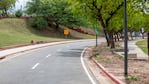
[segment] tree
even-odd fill
[[[0,0],[0,9],[3,13],[3,15],[8,16],[7,10],[14,6],[15,6],[15,4],[16,0]]]
[[[46,18],[40,17],[34,17],[36,18],[31,18],[30,23],[30,25],[38,30],[43,30],[47,28],[48,26],[48,22],[44,19]]]
[[[99,23],[102,27],[105,34],[105,37],[107,41],[107,44],[109,47],[111,43],[111,48],[114,48],[113,34],[119,31],[122,31],[123,29],[123,4],[124,4],[123,0],[105,0],[107,1],[103,0],[68,0],[68,2],[72,4],[73,10],[75,14],[79,14],[86,17],[91,21],[93,22],[98,21]],[[127,1],[129,8],[128,6],[129,11],[133,11],[134,10],[133,6],[133,2],[138,1],[136,0],[130,0],[128,1]],[[132,14],[134,13],[130,13],[130,15]]]
[[[17,18],[18,17],[21,17],[23,13],[21,10],[17,10],[15,14]]]
[[[32,0],[28,2],[27,3],[27,4],[26,8],[27,6],[27,11],[25,11],[29,14],[34,14],[38,15],[38,12],[40,8],[40,0]]]
[[[73,15],[72,10],[71,12],[70,5],[64,0],[39,0],[41,1],[37,0],[33,0],[30,2],[28,2],[27,7],[27,13],[32,14],[34,14],[36,16],[41,16],[48,19],[47,20],[47,21],[55,24],[56,25],[56,29],[60,28],[59,27],[59,25],[69,26],[72,25],[82,25],[86,22],[82,19],[84,18],[79,18]]]
[[[110,36],[112,36],[113,32],[108,32],[108,30],[113,30],[111,29],[110,28],[110,24],[113,25],[109,22],[113,22],[114,21],[117,25],[117,22],[113,20],[120,19],[118,18],[113,18],[118,16],[118,12],[121,13],[119,12],[122,8],[123,4],[123,0],[105,0],[107,1],[101,0],[72,0],[74,1],[70,0],[68,1],[71,2],[72,2],[74,9],[75,13],[77,10],[77,13],[79,9],[80,11],[78,12],[82,12],[78,14],[85,14],[82,16],[86,16],[93,21],[99,20],[97,21],[101,22],[99,23],[102,27],[105,34],[105,35],[107,42],[108,46],[109,46],[111,42],[110,41]],[[113,28],[118,26],[114,24],[113,27]],[[78,6],[80,7],[75,7]],[[122,16],[122,13],[121,14]]]

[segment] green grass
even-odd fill
[[[142,40],[144,41],[139,41],[136,43],[138,47],[142,49],[142,51],[146,53],[147,54],[148,53],[147,46],[147,40]]]
[[[53,30],[47,31],[48,30],[44,31],[38,31],[33,28],[31,28],[31,27],[26,24],[28,24],[27,20],[20,19],[14,18],[7,18],[5,19],[0,19],[0,47],[7,46],[22,44],[29,43],[32,41],[30,40],[34,40],[35,42],[40,41],[46,41],[50,42],[57,41],[61,41],[75,39],[81,39],[79,38],[89,39],[94,38],[94,36],[82,34],[74,31],[71,31],[71,36],[69,36],[69,39],[65,39],[65,37],[62,33],[58,32],[54,32],[56,31],[52,29]]]
[[[0,22],[0,47],[7,46],[15,45],[19,44],[30,43],[31,40],[38,41],[58,41],[67,40],[63,38],[59,36],[61,35],[51,35],[55,33],[53,33],[45,34],[42,32],[40,32],[32,28],[28,27],[26,21],[21,19],[11,18],[12,19],[8,18],[10,19],[1,19]]]

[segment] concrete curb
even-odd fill
[[[125,84],[125,83],[118,79],[112,74],[110,73],[100,64],[93,58],[94,59],[92,59],[95,64],[108,76],[115,84]]]
[[[40,48],[44,48],[49,46],[60,45],[60,44],[65,44],[65,43],[72,43],[77,41],[77,42],[83,42],[83,41],[87,41],[87,40],[94,40],[94,39],[87,39],[87,40],[72,40],[73,41],[51,42],[51,43],[49,43],[49,45],[43,45],[43,46],[35,47],[35,48],[30,48],[30,49],[22,50],[22,51],[18,51],[18,52],[10,53],[11,54],[3,55],[3,56],[0,56],[0,59],[5,59],[7,57],[11,55],[15,55],[15,54],[21,53],[21,52],[31,51],[31,50],[40,49]],[[29,46],[32,46],[32,45],[29,45]],[[24,47],[26,47],[24,46]],[[45,43],[44,43],[45,44]],[[48,43],[47,43],[48,44]],[[6,50],[7,50],[7,49]]]

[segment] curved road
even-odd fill
[[[62,44],[58,45],[50,46],[46,48],[41,49],[13,58],[0,63],[0,84],[92,84],[84,70],[81,63],[80,57],[81,53],[85,47],[95,45],[95,41],[89,41],[85,42],[78,42]],[[105,41],[102,39],[101,41],[101,38],[99,43]]]

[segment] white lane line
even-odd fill
[[[89,71],[88,71],[86,66],[85,65],[83,58],[83,56],[87,48],[86,48],[82,51],[81,55],[80,59],[81,57],[81,62],[84,69],[86,73],[89,78],[89,80],[90,80],[92,84],[96,84],[96,83],[92,77],[89,73]]]
[[[68,49],[70,46],[67,46]]]
[[[60,49],[56,50],[59,52],[62,50]]]
[[[53,55],[50,54],[45,57],[47,58],[51,56]]]
[[[36,68],[40,63],[36,63],[32,68],[32,70]]]

